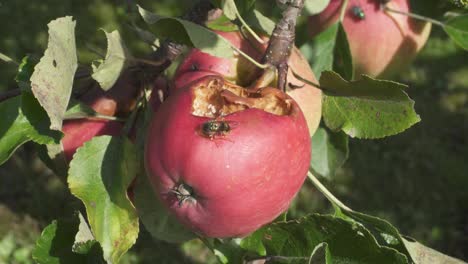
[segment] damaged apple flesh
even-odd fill
[[[275,219],[278,215],[285,211],[305,180],[310,160],[310,138],[305,118],[294,100],[277,89],[268,88],[253,92],[231,84],[218,76],[207,76],[178,91],[165,102],[151,121],[145,153],[145,161],[146,169],[154,188],[163,202],[176,216],[181,222],[202,236],[223,238],[244,236]],[[212,123],[216,124],[213,130],[208,129]]]
[[[192,49],[179,66],[173,80],[173,89],[180,89],[186,86],[204,76],[218,74],[231,81],[239,85],[247,86],[252,84],[259,75],[260,69],[236,52],[233,58],[223,58],[212,56],[197,49]],[[287,93],[296,101],[304,114],[308,124],[310,135],[312,136],[318,127],[321,118],[322,102],[322,96],[320,90],[295,77],[292,72],[313,83],[318,83],[312,70],[307,60],[296,47],[293,47],[288,63],[289,67],[287,79],[288,83]],[[253,39],[245,39],[238,31],[228,32],[222,32],[214,31],[232,43],[232,45],[238,48],[259,62],[267,45],[261,45]],[[276,85],[276,79],[267,86]]]

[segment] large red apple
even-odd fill
[[[287,208],[305,180],[310,160],[310,137],[305,118],[295,101],[276,88],[267,88],[256,91],[250,91],[226,81],[218,75],[211,75],[197,80],[169,97],[154,116],[150,124],[145,152],[145,162],[147,173],[159,197],[181,222],[200,235],[211,237],[234,237],[246,235],[273,220]]]
[[[192,82],[206,75],[219,74],[225,78],[237,84],[244,85],[248,85],[258,76],[258,68],[237,53],[233,59],[220,58],[212,56],[197,49],[193,49],[181,63],[176,72],[174,80],[174,87],[177,88],[183,87]],[[313,72],[308,63],[297,48],[293,48],[289,63],[290,68],[288,78],[289,88],[287,92],[298,104],[306,118],[309,130],[311,135],[315,132],[319,124],[321,117],[322,98],[320,90],[299,80],[293,76],[291,69],[302,77],[315,83],[318,83]],[[235,46],[243,51],[258,61],[267,47],[263,45],[255,44],[255,40],[244,39],[239,32],[233,32],[217,32]],[[272,83],[269,85],[276,85]]]
[[[432,24],[419,21],[406,16],[389,12],[382,9],[379,0],[349,0],[345,13],[343,25],[347,34],[354,63],[356,78],[361,74],[365,74],[376,77],[387,78],[400,71],[412,61],[418,52],[427,41]],[[321,13],[309,18],[309,27],[312,37],[323,31],[338,20],[343,0],[331,0],[327,8]],[[391,8],[404,12],[411,12],[409,0],[392,0],[386,4]]]

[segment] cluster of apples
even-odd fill
[[[293,48],[290,58],[286,93],[275,88],[275,81],[262,87],[252,87],[261,72],[256,66],[238,54],[230,59],[215,57],[196,49],[191,50],[180,64],[171,82],[168,98],[162,103],[154,104],[154,114],[147,132],[145,155],[146,172],[158,197],[181,222],[200,235],[219,238],[244,236],[273,220],[285,211],[305,180],[311,157],[310,138],[318,127],[321,117],[322,95],[320,90],[294,77],[292,71],[310,81],[317,82],[307,60],[302,56],[297,48]],[[379,77],[390,75],[410,62],[427,39],[431,25],[417,22],[407,17],[388,13],[381,8],[382,0],[350,0],[343,23],[348,36],[357,74],[366,74]],[[122,129],[122,124],[116,121],[83,119],[64,122],[63,145],[66,157],[69,161],[76,149],[86,141],[97,135],[118,135]],[[81,99],[99,113],[107,115],[126,114],[133,107],[138,89],[133,88],[122,78],[118,84],[108,92],[92,90]],[[238,32],[216,32],[254,59],[260,60],[267,46],[244,37]],[[315,35],[337,21],[342,1],[331,0],[330,5],[320,14],[309,18],[310,34]],[[409,12],[409,0],[394,0],[387,3],[404,12]],[[165,82],[158,81],[154,90],[160,89]]]

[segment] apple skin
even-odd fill
[[[184,224],[192,230],[202,236],[223,238],[244,236],[275,219],[278,215],[285,211],[305,180],[310,160],[310,138],[305,118],[296,103],[292,100],[292,110],[290,114],[283,116],[274,115],[259,109],[249,109],[229,114],[222,119],[234,125],[228,135],[219,138],[208,138],[199,134],[199,127],[212,118],[192,116],[192,101],[194,97],[194,88],[215,78],[223,80],[220,76],[207,76],[178,91],[167,99],[151,120],[145,151],[145,164],[148,176],[157,194],[170,211]],[[192,187],[194,201],[181,201],[171,191],[181,184]]]
[[[175,89],[179,89],[200,78],[209,75],[218,74],[231,81],[238,84],[249,84],[258,73],[258,69],[254,65],[238,55],[231,59],[215,57],[194,48],[187,56],[177,69],[173,82]],[[288,90],[287,93],[297,102],[305,116],[311,136],[314,134],[320,122],[322,107],[322,94],[320,90],[295,78],[292,73],[292,69],[300,76],[315,83],[319,83],[307,61],[295,46],[289,59],[288,83],[298,88]],[[267,47],[259,44],[254,48],[251,43],[255,43],[253,39],[250,41],[242,38],[241,34],[235,31],[231,32],[216,32],[228,40],[235,46],[257,60],[261,59],[262,53]],[[265,42],[268,39],[264,38]]]
[[[193,48],[192,50],[184,59],[177,69],[174,79],[177,80],[182,75],[188,72],[200,71],[215,72],[221,75],[226,79],[239,85],[244,85],[249,83],[257,74],[256,68],[253,64],[236,52],[232,59],[216,57]],[[265,48],[259,45],[254,47],[249,40],[243,38],[239,32],[235,31],[231,32],[215,31],[218,35],[223,37],[236,47],[257,61],[261,59],[262,52]]]
[[[96,136],[107,135],[116,136],[120,134],[123,127],[123,125],[121,122],[109,120],[98,120],[82,119],[73,120],[65,121],[62,130],[64,134],[62,141],[63,149],[67,162],[71,161],[75,152],[77,148],[81,147],[84,143],[90,140]]]
[[[92,87],[78,99],[89,106],[98,113],[103,115],[114,116],[118,115],[125,116],[135,107],[137,97],[140,91],[139,86],[134,78],[134,73],[130,72],[125,72],[111,89],[107,91],[103,90],[96,84]],[[123,128],[123,123],[117,121],[98,119],[85,118],[81,119],[69,120],[64,121],[62,129],[64,136],[61,141],[67,163],[71,161],[76,150],[86,142],[97,136],[107,135],[116,136],[120,135]]]
[[[355,74],[356,78],[363,74],[381,78],[388,78],[393,76],[408,66],[427,41],[431,28],[431,24],[426,22],[422,22],[403,15],[387,12],[381,10],[379,0],[368,0],[364,1],[354,0],[349,0],[343,23],[348,39],[355,69]],[[322,13],[310,17],[308,21],[310,34],[313,37],[327,28],[338,20],[343,0],[331,0],[330,3]],[[387,4],[390,8],[405,12],[410,12],[410,0],[392,0]],[[365,19],[359,19],[353,12],[353,7],[358,6],[364,11]]]

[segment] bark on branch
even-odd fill
[[[284,91],[286,90],[286,78],[288,70],[288,60],[295,42],[295,29],[298,16],[301,14],[304,4],[304,0],[277,0],[278,5],[284,8],[281,20],[276,25],[271,37],[262,62],[274,66],[278,71],[278,88]]]

